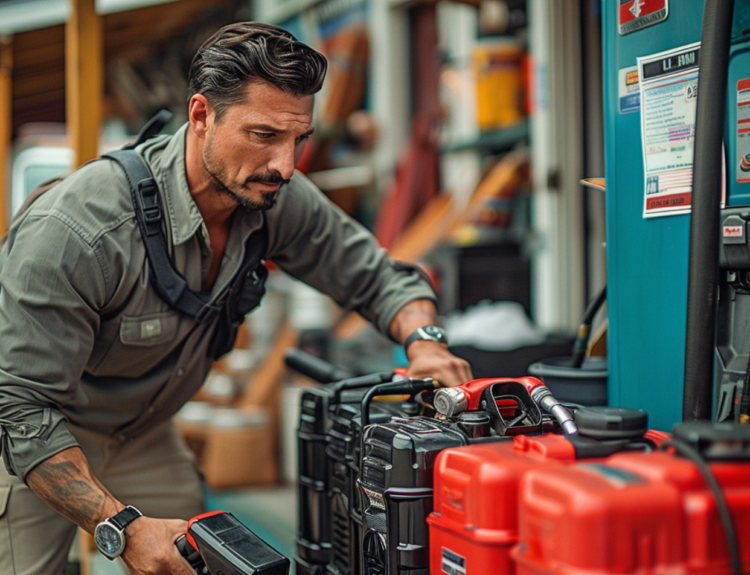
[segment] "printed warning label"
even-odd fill
[[[638,65],[618,70],[618,95],[619,113],[623,114],[640,111],[640,90]]]
[[[466,575],[466,558],[444,547],[442,549],[442,571],[448,575]]]
[[[641,102],[641,131],[645,173],[644,216],[648,217],[689,212],[691,203],[695,117],[700,47],[698,43],[652,55],[638,58]]]

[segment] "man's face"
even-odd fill
[[[203,164],[214,185],[217,193],[230,196],[240,205],[256,210],[266,210],[274,205],[281,185],[290,180],[312,129],[313,96],[296,97],[265,82],[249,84],[245,92],[246,98],[241,102],[230,106],[217,123],[214,111],[209,114],[203,153]]]

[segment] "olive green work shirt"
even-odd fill
[[[33,467],[56,453],[77,445],[64,421],[123,440],[138,435],[171,417],[201,386],[211,366],[207,350],[216,322],[205,326],[170,308],[157,294],[149,282],[149,268],[131,200],[130,190],[121,168],[112,160],[99,160],[83,166],[36,200],[12,226],[0,256],[0,444],[8,471],[23,479]],[[399,309],[414,299],[435,299],[432,289],[416,270],[391,260],[365,228],[331,204],[308,179],[298,173],[280,190],[276,206],[264,212],[236,209],[220,271],[211,293],[212,301],[221,296],[244,258],[245,240],[266,221],[269,241],[267,258],[291,275],[329,295],[344,308],[357,310],[385,334]],[[138,147],[160,187],[167,224],[167,238],[175,265],[193,290],[199,291],[207,274],[212,252],[201,214],[191,197],[185,173],[185,125],[172,137],[158,137]]]

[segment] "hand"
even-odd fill
[[[468,362],[452,354],[444,344],[426,340],[416,340],[408,347],[407,354],[409,361],[407,376],[414,378],[422,378],[431,377],[437,380],[445,387],[455,387],[474,379]]]
[[[175,541],[181,534],[186,532],[187,526],[187,521],[174,519],[164,520],[144,516],[135,520],[126,527],[126,546],[122,557],[132,575],[196,575],[194,571],[179,553],[175,545]]]

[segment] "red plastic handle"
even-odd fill
[[[520,378],[484,378],[473,380],[458,387],[465,393],[468,405],[467,410],[471,411],[480,409],[481,393],[489,386],[500,383],[513,382],[518,382],[525,386],[529,393],[535,388],[546,384],[534,377],[522,377]]]

